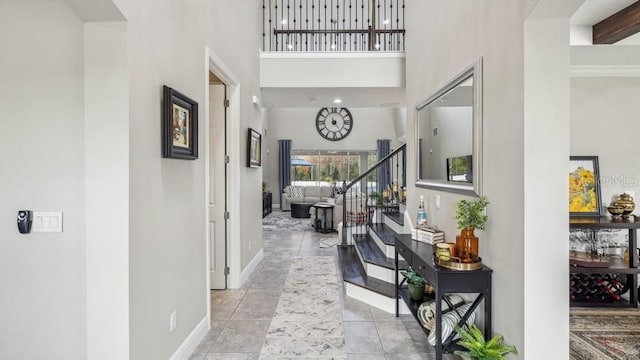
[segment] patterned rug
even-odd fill
[[[301,359],[327,359],[343,360],[347,359],[339,291],[336,259],[331,256],[294,257],[289,273],[260,353],[260,360]]]
[[[640,359],[640,309],[611,310],[591,309],[572,309],[570,313],[570,348],[572,360],[600,360],[621,359],[625,360]]]
[[[310,219],[291,218],[291,212],[274,211],[263,218],[263,231],[313,231]]]

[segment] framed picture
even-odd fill
[[[198,158],[198,105],[195,101],[175,90],[167,86],[163,86],[162,140],[163,148],[163,157],[168,158],[186,159],[193,160]]]
[[[254,130],[249,128],[248,132],[247,155],[247,167],[252,167],[256,168],[261,166],[261,134]]]
[[[571,156],[569,164],[569,206],[570,216],[600,216],[601,208],[601,196],[599,182],[599,165],[597,156]]]

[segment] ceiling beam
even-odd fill
[[[612,44],[628,37],[640,31],[640,2],[635,2],[635,3],[623,9],[594,25],[593,26],[593,44]]]

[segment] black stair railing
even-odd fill
[[[369,227],[374,223],[380,223],[384,213],[390,213],[399,212],[400,204],[404,204],[406,200],[406,143],[395,149],[360,175],[348,183],[344,182],[341,189],[342,205],[342,236],[341,243],[343,247],[348,245],[348,239],[353,237],[366,236]],[[385,178],[389,183],[383,183]],[[380,173],[378,169],[384,169]]]
[[[363,51],[405,51],[405,26],[404,22],[405,0],[263,0],[263,19],[262,34],[264,51],[342,52]]]

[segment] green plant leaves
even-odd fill
[[[486,343],[483,333],[474,324],[467,330],[456,326],[455,330],[462,340],[458,341],[458,345],[467,349],[467,351],[455,351],[456,354],[469,357],[474,359],[485,360],[504,360],[506,355],[510,353],[517,354],[516,347],[504,344],[504,338],[500,335],[496,335]]]
[[[489,203],[486,197],[482,197],[475,201],[459,200],[456,206],[457,229],[472,228],[481,230],[485,230],[488,217],[484,212],[485,208]]]

